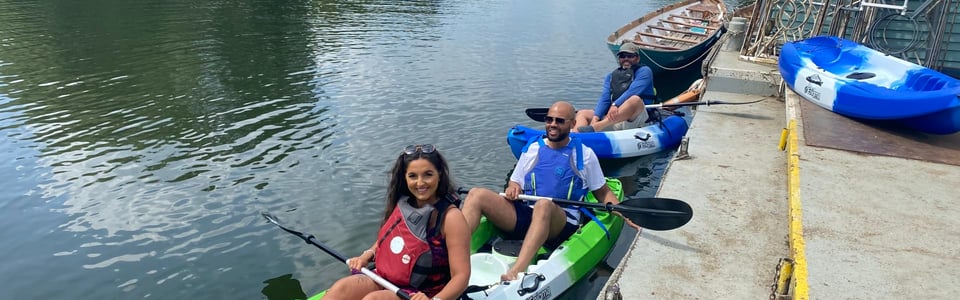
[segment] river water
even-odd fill
[[[313,234],[333,248],[352,256],[371,243],[381,217],[388,169],[404,144],[435,143],[450,161],[454,178],[462,185],[501,189],[515,161],[504,140],[507,129],[517,123],[537,125],[523,115],[524,108],[549,106],[555,99],[566,99],[581,107],[593,106],[605,74],[617,66],[603,39],[624,23],[671,1],[376,1],[154,0],[34,1],[0,0],[0,207],[0,252],[5,256],[0,268],[0,299],[284,299],[315,293],[346,273],[346,267],[324,253],[264,222],[259,212],[273,212],[289,227]],[[653,196],[670,153],[604,165],[623,178],[629,195]]]

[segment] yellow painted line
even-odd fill
[[[799,189],[799,174],[800,168],[799,164],[798,141],[796,126],[796,120],[791,118],[788,125],[789,137],[788,162],[788,182],[789,222],[789,232],[791,256],[794,261],[793,270],[793,299],[800,300],[809,300],[809,291],[807,279],[807,266],[805,258],[805,246],[803,236],[802,213]]]

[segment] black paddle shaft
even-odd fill
[[[347,260],[345,256],[321,243],[311,234],[307,234],[287,228],[279,223],[276,217],[275,217],[265,212],[261,215],[271,223],[277,226],[283,230],[299,237],[309,244],[313,245],[317,247],[346,264]],[[410,295],[384,279],[371,272],[365,268],[361,268],[364,274],[371,277],[376,282],[382,286],[394,292],[399,297],[404,300],[410,300]]]
[[[757,100],[745,102],[731,102],[716,100],[711,100],[692,102],[676,103],[664,104],[666,103],[658,104],[654,104],[646,105],[647,108],[672,107],[693,106],[704,105],[708,106],[713,105],[735,105],[750,104],[765,100],[765,98]],[[546,116],[550,108],[529,108],[525,110],[526,115],[531,119],[538,122],[544,122]]]
[[[630,197],[616,205],[609,203],[603,204],[527,195],[520,195],[521,200],[534,201],[541,199],[548,199],[561,206],[571,206],[586,207],[618,212],[624,217],[640,227],[658,231],[675,229],[683,226],[692,219],[693,211],[689,204],[681,200],[666,198]],[[456,191],[461,194],[467,194],[469,190],[462,187]]]
[[[692,208],[686,203],[680,200],[665,198],[631,197],[616,205],[610,203],[602,204],[538,196],[520,195],[520,200],[534,201],[542,199],[548,199],[556,204],[564,206],[587,207],[601,209],[614,212],[618,212],[624,217],[640,227],[659,231],[676,229],[686,224],[692,219],[693,213]]]

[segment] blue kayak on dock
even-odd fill
[[[583,133],[571,133],[571,136],[580,138],[583,144],[590,147],[600,159],[634,157],[651,154],[670,149],[678,145],[688,129],[690,110],[686,108],[681,108],[676,111],[684,113],[661,117],[661,121],[648,122],[642,127],[624,130]],[[546,133],[542,128],[537,129],[521,125],[516,125],[507,132],[507,141],[514,156],[519,159],[523,147],[535,137],[542,137]]]
[[[950,134],[960,131],[960,101],[957,97],[960,92],[960,81],[942,73],[883,53],[852,41],[835,37],[820,36],[786,43],[781,49],[778,64],[783,79],[795,92],[807,100],[836,113],[849,117],[876,120],[894,120],[906,126],[925,132],[937,134]]]

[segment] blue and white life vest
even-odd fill
[[[566,146],[560,149],[553,149],[547,146],[542,137],[536,137],[536,141],[532,141],[522,149],[524,153],[528,151],[530,146],[535,142],[539,145],[535,163],[528,169],[524,170],[524,180],[523,193],[529,195],[540,196],[578,201],[582,201],[589,190],[583,172],[584,167],[583,158],[583,147],[579,138],[572,138]],[[577,208],[563,207],[566,214],[568,222],[578,224],[581,212]]]

